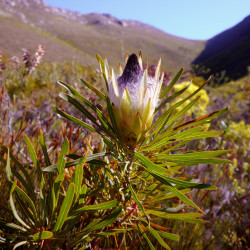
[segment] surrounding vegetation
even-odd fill
[[[0,56],[0,79],[1,83],[0,100],[0,171],[1,175],[0,190],[0,245],[4,250],[11,246],[35,246],[47,249],[57,246],[62,249],[72,247],[81,248],[121,248],[133,249],[142,247],[146,248],[201,249],[247,249],[250,238],[248,212],[247,205],[249,201],[249,185],[250,137],[249,112],[250,76],[220,86],[204,85],[205,80],[190,73],[186,73],[175,83],[178,77],[165,77],[163,82],[164,96],[161,107],[155,116],[156,126],[134,154],[134,160],[132,172],[127,164],[131,162],[131,152],[120,143],[113,122],[105,117],[112,117],[112,111],[106,107],[109,101],[97,90],[106,91],[100,75],[100,70],[95,67],[87,67],[73,61],[58,63],[40,63],[44,47],[40,47],[34,56],[25,50],[22,59]],[[198,125],[202,125],[203,136],[197,137]],[[181,141],[181,133],[193,132],[193,136],[187,136]],[[173,141],[159,139],[158,134],[164,137],[165,132]],[[65,92],[65,86],[69,93],[59,96],[59,92]],[[59,79],[62,85],[56,84]],[[164,154],[170,157],[165,159]]]

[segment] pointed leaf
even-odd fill
[[[76,124],[88,129],[89,130],[93,132],[98,132],[97,130],[86,123],[66,113],[60,110],[55,107],[54,106],[55,111],[60,115],[65,118],[66,118],[71,121],[75,123]]]
[[[75,191],[75,196],[74,200],[75,202],[78,198],[80,194],[82,184],[83,174],[83,167],[86,161],[86,157],[82,157],[77,165],[75,169],[74,175]]]
[[[62,147],[58,161],[57,167],[58,173],[60,173],[64,170],[65,164],[66,160],[65,162],[64,156],[68,154],[69,147],[69,143],[68,140],[65,140]]]
[[[160,244],[165,248],[170,250],[171,249],[164,241],[160,236],[157,231],[152,228],[153,227],[146,226],[147,230],[152,234],[150,235],[153,235]]]
[[[14,216],[25,228],[30,229],[30,227],[22,220],[18,214],[15,206],[13,197],[13,193],[16,187],[17,183],[17,181],[15,180],[11,188],[10,195],[10,205]]]
[[[176,241],[179,241],[180,236],[178,235],[165,232],[166,231],[157,230],[158,234],[165,238]]]
[[[147,218],[147,219],[149,223],[149,219],[141,203],[138,199],[135,192],[132,187],[130,183],[129,182],[128,187],[129,189],[133,198],[137,204],[140,208],[146,218]]]
[[[134,152],[135,157],[141,161],[146,168],[146,169],[150,169],[151,170],[162,174],[163,175],[172,175],[172,172],[169,170],[165,168],[159,166],[153,163],[148,159],[139,153],[138,152]]]
[[[42,232],[34,234],[33,236],[33,240],[38,241],[38,240],[42,240],[49,239],[53,237],[53,232],[47,231],[42,231]]]
[[[164,89],[162,91],[159,98],[161,99],[171,90],[174,85],[178,80],[182,74],[182,73],[184,69],[182,67],[181,69],[176,75],[169,85]]]
[[[147,242],[151,250],[155,250],[154,246],[152,244],[143,230],[140,225],[137,225],[141,234],[142,234],[144,238]]]
[[[67,216],[72,204],[74,196],[75,187],[74,183],[70,183],[65,197],[61,207],[57,221],[53,231],[56,232],[58,232],[62,227],[64,223],[67,218]]]
[[[81,79],[81,80],[87,87],[98,95],[101,99],[105,100],[106,99],[104,94],[96,88],[90,83],[87,81],[83,79]]]
[[[71,214],[73,215],[68,218],[69,220],[72,219],[77,216],[82,214],[87,211],[105,210],[112,208],[116,206],[117,206],[118,202],[117,200],[112,200],[112,201],[101,203],[94,205],[85,206],[76,210],[73,214]]]

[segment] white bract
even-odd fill
[[[110,71],[106,60],[105,63],[105,67],[101,67],[102,72],[105,76],[108,82],[108,95],[112,104],[115,117],[119,132],[124,141],[130,146],[135,146],[139,139],[143,137],[151,125],[154,116],[154,112],[158,102],[158,99],[164,76],[164,73],[160,76],[161,59],[159,60],[154,77],[149,76],[147,69],[143,70],[141,53],[138,60],[137,55],[131,54],[128,59],[124,70],[123,72],[120,66],[120,74],[115,76],[114,69]]]

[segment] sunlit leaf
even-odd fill
[[[16,209],[13,197],[13,193],[16,187],[17,183],[16,179],[13,183],[13,184],[10,191],[10,204],[13,214],[15,217],[26,229],[30,229],[29,225],[26,225],[28,224],[24,222],[18,214],[18,213]]]
[[[149,222],[149,219],[146,213],[145,212],[143,205],[141,203],[138,199],[135,192],[132,187],[130,183],[129,182],[128,187],[131,192],[131,194],[133,198],[137,204],[140,208],[144,215],[147,219]]]
[[[157,230],[158,234],[163,237],[171,240],[178,241],[179,241],[180,237],[180,236],[175,234],[164,232],[166,231]]]
[[[57,221],[53,231],[55,232],[60,231],[64,223],[67,218],[68,213],[71,207],[74,197],[75,185],[74,183],[70,183],[65,197],[60,210],[59,215],[57,219]]]
[[[53,232],[47,231],[42,231],[42,232],[34,234],[32,237],[33,237],[33,240],[38,241],[38,240],[42,240],[49,239],[53,237]]]
[[[172,175],[172,172],[169,170],[165,168],[159,166],[151,162],[151,161],[141,154],[137,152],[134,152],[135,157],[141,161],[146,168],[156,172],[159,173],[161,173],[163,175]]]
[[[154,250],[155,249],[151,242],[143,230],[139,224],[138,226],[139,230],[141,234],[142,234],[144,238],[147,242],[149,247],[150,247],[151,250]]]
[[[155,210],[149,209],[145,211],[147,212],[145,213],[157,216],[161,218],[167,219],[180,220],[184,220],[198,218],[204,215],[200,213],[169,213]]]
[[[182,73],[184,69],[182,67],[181,69],[176,75],[171,82],[166,88],[161,91],[159,98],[161,99],[171,90],[174,85],[178,80],[182,74]]]

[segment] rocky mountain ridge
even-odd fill
[[[232,79],[237,79],[247,74],[248,72],[248,68],[250,65],[250,15],[233,27],[224,31],[217,35],[207,41],[205,48],[202,53],[192,62],[202,68],[209,69],[207,73],[201,71],[200,74],[206,76],[206,77],[211,74],[221,74],[222,72]]]
[[[42,0],[0,0],[0,32],[4,35],[0,42],[0,50],[5,53],[11,56],[19,53],[23,47],[35,51],[39,43],[45,45],[46,52],[44,59],[52,61],[71,60],[76,60],[88,64],[92,64],[96,63],[95,55],[98,53],[109,58],[110,62],[116,64],[125,58],[126,53],[137,53],[141,49],[149,59],[149,62],[155,63],[161,56],[168,72],[176,72],[179,68],[184,67],[188,68],[192,60],[203,48],[205,42],[186,39],[174,36],[166,33],[152,26],[133,20],[121,20],[108,14],[100,14],[94,13],[86,14],[82,14],[78,12],[52,7]]]

